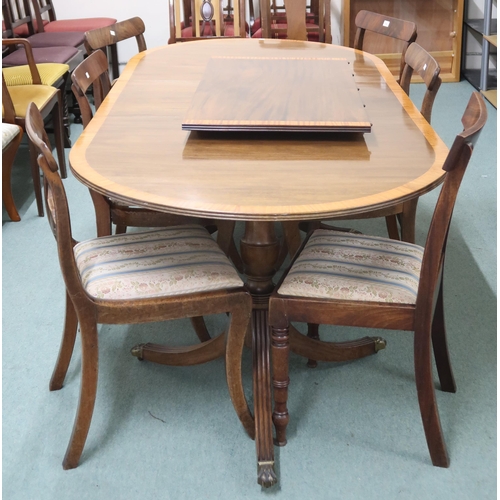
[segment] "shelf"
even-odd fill
[[[484,19],[480,18],[482,19],[469,19],[465,21],[465,23],[468,27],[481,34],[483,34],[484,28]],[[495,18],[496,19],[491,19],[491,25],[490,30],[491,34],[496,34],[497,32],[497,19]]]
[[[480,80],[480,75],[481,69],[463,69],[462,73],[465,78],[475,87],[479,90]],[[497,84],[497,78],[496,71],[491,71],[488,75],[488,88],[496,88]]]
[[[497,108],[497,91],[496,89],[492,89],[494,90],[482,91],[481,92],[490,103],[496,108]]]
[[[496,47],[497,47],[497,35],[483,35],[486,40],[492,45]]]

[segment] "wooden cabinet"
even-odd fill
[[[465,0],[343,0],[344,36],[344,45],[352,47],[356,30],[354,22],[357,13],[361,10],[367,10],[415,22],[417,26],[418,37],[416,41],[429,52],[431,53],[441,66],[441,77],[444,82],[459,81],[460,77],[460,66],[462,42],[463,8]],[[364,41],[364,47],[367,51],[375,54],[382,58],[395,76],[398,76],[401,51],[398,41],[385,37],[376,36],[370,37],[367,32]]]
[[[464,25],[464,42],[462,66],[462,72],[464,77],[473,85],[482,92],[485,97],[496,107],[497,105],[497,83],[496,60],[497,34],[497,19],[492,17],[493,0],[485,0],[484,5],[483,16],[479,18],[473,14],[473,9],[469,7],[469,2],[466,0],[465,6]],[[481,47],[479,54],[474,52],[470,56],[481,56],[480,68],[468,59],[468,51],[473,51],[474,43]]]

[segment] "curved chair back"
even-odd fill
[[[427,89],[422,102],[421,113],[430,124],[431,119],[432,109],[434,101],[441,84],[440,72],[441,68],[435,59],[424,49],[416,43],[412,43],[406,52],[405,57],[405,63],[400,82],[401,87],[409,96],[411,79],[415,71],[423,80]]]
[[[90,122],[93,116],[93,113],[86,95],[88,88],[93,84],[94,103],[96,111],[99,108],[102,102],[109,92],[111,87],[108,69],[108,61],[105,54],[100,50],[93,52],[81,63],[75,69],[71,75],[72,83],[71,87],[80,108],[82,116],[83,126],[86,127]]]
[[[89,55],[94,51],[113,45],[121,41],[134,37],[136,38],[139,53],[148,49],[144,38],[145,26],[143,20],[139,17],[135,17],[130,19],[116,23],[112,25],[85,32],[85,47]]]
[[[354,43],[354,48],[360,50],[364,50],[364,40],[366,31],[371,32],[401,41],[403,46],[400,67],[399,78],[401,78],[404,65],[406,51],[409,45],[415,41],[417,37],[417,28],[415,23],[408,21],[376,13],[364,10],[361,10],[356,16],[355,20],[356,32]],[[377,52],[373,50],[369,52]]]

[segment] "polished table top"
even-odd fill
[[[441,168],[448,149],[399,86],[382,61],[373,55],[338,46],[285,40],[215,39],[198,42],[182,43],[148,50],[132,58],[105,101],[70,152],[70,165],[76,177],[97,192],[128,203],[180,214],[229,219],[262,221],[315,219],[364,212],[368,209],[384,208],[416,197],[432,189],[442,181],[443,173]],[[372,126],[372,133],[360,134],[237,132],[227,133],[182,131],[181,125],[196,90],[212,57],[221,55],[274,58],[346,58],[350,63]],[[332,93],[342,92],[342,88],[331,87]],[[303,92],[315,93],[304,84]],[[246,75],[234,74],[234,80],[241,79]],[[303,83],[298,79],[292,83],[298,87]]]
[[[146,51],[134,57],[70,152],[70,164],[75,176],[96,192],[127,203],[177,214],[246,221],[244,235],[240,242],[241,257],[247,278],[247,287],[253,297],[253,364],[255,432],[259,484],[266,486],[276,483],[271,412],[271,385],[267,315],[269,295],[274,287],[273,278],[283,253],[272,221],[281,220],[286,226],[296,225],[293,221],[356,214],[405,202],[412,204],[414,199],[438,185],[443,179],[442,165],[448,150],[396,82],[382,61],[372,55],[339,46],[283,40],[216,39],[177,44]],[[191,132],[182,130],[182,122],[212,56],[311,59],[342,58],[349,60],[372,126],[371,134],[277,132]],[[324,94],[307,87],[307,79],[296,71],[287,89],[317,97],[313,108],[329,105]],[[252,95],[234,92],[232,83],[228,88],[228,101],[251,109]],[[344,103],[341,86],[331,85],[332,101]],[[329,348],[340,353],[346,348],[341,343]],[[274,106],[273,92],[268,92],[268,106]],[[249,75],[234,74],[235,83]]]

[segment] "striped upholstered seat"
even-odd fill
[[[24,85],[32,85],[33,81],[30,69],[28,65],[23,65],[17,66],[3,68],[2,70],[7,86]],[[40,75],[41,82],[42,84],[51,86],[59,80],[63,75],[69,71],[69,65],[65,64],[51,63],[42,63],[36,65]]]
[[[281,295],[348,300],[415,304],[423,254],[424,249],[420,246],[391,239],[326,230],[317,230],[313,234],[290,270],[278,292]]]
[[[183,225],[164,229],[98,238],[78,243],[74,249],[76,262],[84,288],[91,297],[108,300],[124,300],[176,295],[240,287],[244,284],[232,265],[205,228],[197,225]]]

